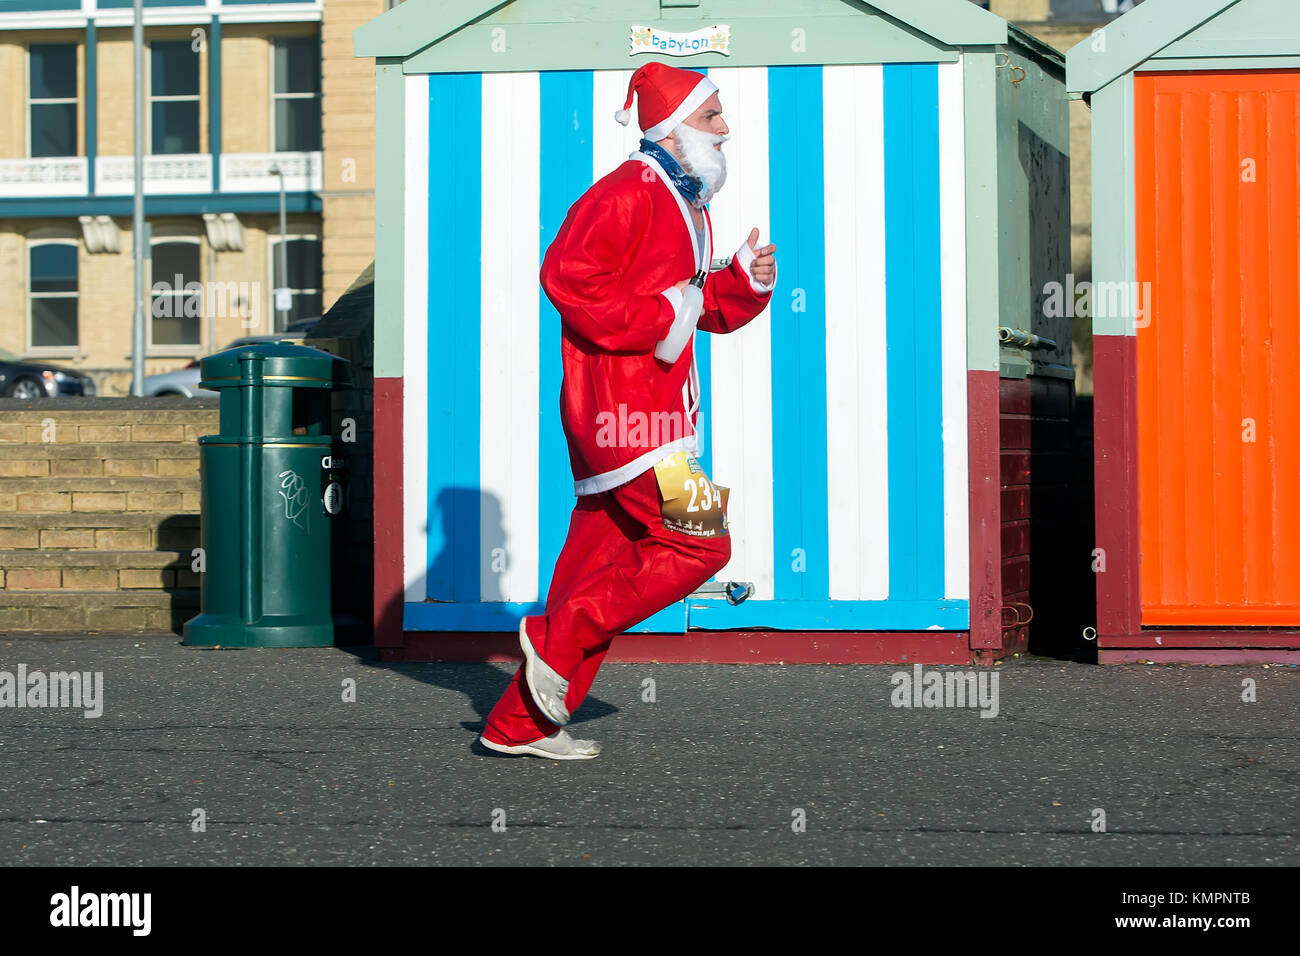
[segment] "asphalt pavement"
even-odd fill
[[[1027,656],[997,666],[997,716],[982,717],[978,706],[904,707],[899,675],[908,666],[606,665],[570,729],[605,746],[596,760],[563,762],[492,755],[475,744],[482,721],[513,673],[513,664],[382,664],[369,649],[219,650],[182,648],[174,636],[0,639],[0,851],[9,865],[760,864],[1258,866],[1299,864],[1300,670],[1294,667],[1099,666]],[[102,716],[86,718],[84,708],[15,707],[2,682],[25,671],[103,673]]]

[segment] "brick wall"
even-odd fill
[[[192,550],[199,546],[200,483],[197,438],[217,429],[217,410],[214,402],[171,399],[121,400],[103,399],[32,403],[0,399],[0,631],[176,631],[197,612],[199,577],[191,568]]]

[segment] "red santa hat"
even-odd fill
[[[639,124],[645,138],[653,142],[664,139],[719,88],[707,76],[697,72],[651,61],[638,68],[631,78],[624,107],[615,114],[616,121],[626,126],[630,120],[634,92],[637,98]]]

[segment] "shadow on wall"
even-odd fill
[[[370,643],[373,601],[374,536],[373,531],[373,478],[374,266],[373,261],[324,315],[303,343],[349,360],[353,387],[335,392],[332,397],[332,433],[353,439],[341,445],[347,464],[347,506],[335,525],[332,585],[335,612],[353,619],[361,625],[340,636],[340,641]]]
[[[508,540],[503,521],[502,503],[496,495],[476,488],[452,487],[440,490],[434,502],[443,547],[429,562],[426,592],[438,599],[468,602],[504,600],[501,581],[509,562]]]

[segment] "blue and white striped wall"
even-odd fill
[[[704,398],[701,411],[703,462],[715,481],[731,487],[732,560],[719,579],[753,581],[756,595],[738,608],[711,599],[673,607],[640,626],[647,629],[751,627],[851,630],[966,629],[969,597],[965,200],[962,65],[948,64],[712,68],[731,133],[727,184],[711,206],[717,258],[733,254],[754,226],[778,246],[779,284],[768,310],[732,336],[697,335]],[[520,615],[540,609],[574,501],[566,447],[559,421],[560,321],[538,285],[539,262],[575,198],[634,151],[640,134],[613,121],[632,71],[414,75],[407,77],[404,372],[404,627],[409,630],[512,630]]]

